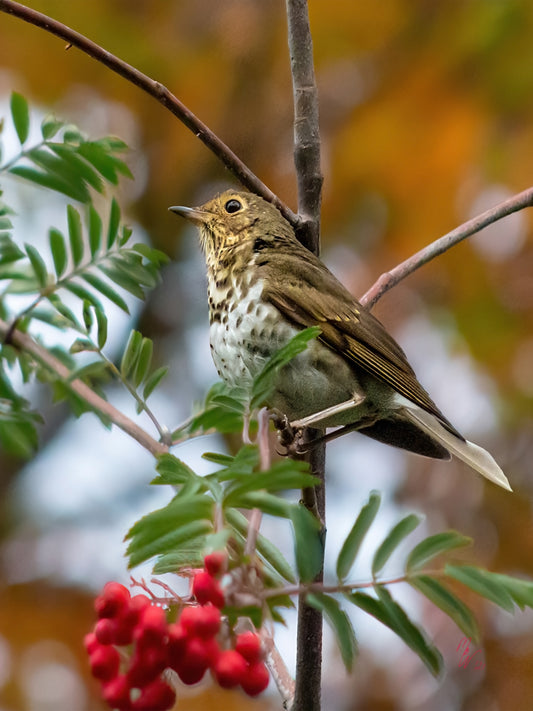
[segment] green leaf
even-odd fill
[[[13,166],[8,172],[38,185],[61,193],[72,199],[85,203],[90,201],[90,195],[84,184],[76,184],[72,182],[53,174],[45,173],[28,166]]]
[[[101,378],[108,375],[107,370],[107,365],[104,361],[98,360],[99,361],[94,361],[83,366],[70,373],[67,382],[71,382],[77,379],[83,380],[94,377]]]
[[[439,582],[430,576],[424,575],[418,575],[408,579],[408,583],[422,594],[451,618],[460,629],[464,632],[466,636],[478,643],[480,637],[477,623],[470,609],[449,590]]]
[[[139,355],[136,364],[135,370],[133,374],[133,382],[136,388],[138,388],[145,378],[150,368],[153,351],[153,342],[147,338],[143,338],[140,349]]]
[[[95,308],[95,313],[97,324],[97,343],[99,348],[103,349],[107,340],[108,324],[107,318],[104,311],[99,308]]]
[[[92,204],[89,207],[89,243],[91,255],[93,258],[101,246],[102,228],[102,220]]]
[[[96,350],[94,344],[90,340],[83,338],[77,338],[70,347],[69,352],[73,354],[84,352],[93,352]]]
[[[421,632],[408,617],[402,608],[393,600],[388,592],[381,586],[376,586],[376,591],[380,599],[378,600],[364,593],[359,592],[346,595],[347,599],[364,611],[373,616],[398,635],[419,657],[434,676],[438,676],[442,669],[442,657],[439,651],[425,639]]]
[[[308,343],[319,335],[321,331],[320,327],[316,326],[305,329],[292,338],[287,344],[273,355],[267,362],[260,373],[254,380],[251,393],[252,395],[250,409],[252,410],[262,405],[270,393],[273,387],[274,378],[281,367],[285,365],[307,348]]]
[[[159,476],[150,483],[155,484],[169,484],[175,486],[180,486],[185,484],[192,480],[200,478],[195,474],[193,470],[182,461],[173,455],[168,453],[159,456],[156,468]]]
[[[205,536],[212,531],[212,524],[204,520],[197,520],[181,526],[175,530],[171,530],[165,535],[157,537],[139,546],[134,539],[126,551],[129,558],[128,567],[131,568],[157,555],[165,554],[180,547],[201,536]]]
[[[54,264],[54,268],[58,279],[62,276],[67,266],[68,256],[64,237],[60,231],[52,227],[49,231],[49,242]]]
[[[125,348],[121,361],[120,370],[123,377],[128,378],[136,364],[139,358],[143,339],[142,335],[137,330],[132,330]]]
[[[357,653],[357,642],[352,624],[350,619],[344,610],[342,610],[337,600],[329,595],[318,593],[314,593],[306,595],[306,603],[310,606],[320,611],[327,620],[334,632],[341,654],[345,666],[348,671],[352,670],[354,660]]]
[[[107,155],[105,150],[95,142],[85,141],[79,145],[78,153],[84,157],[106,180],[114,185],[118,184],[118,179],[113,159]]]
[[[83,303],[82,314],[84,325],[87,332],[89,332],[92,327],[93,323],[93,315],[91,309],[92,304],[88,301],[86,299]]]
[[[239,508],[251,509],[256,508],[260,509],[263,513],[282,518],[289,518],[293,507],[287,502],[280,497],[264,492],[260,491],[258,492],[250,492],[239,497],[237,504]]]
[[[111,205],[108,225],[107,238],[107,246],[109,250],[115,242],[117,237],[120,220],[120,208],[116,200],[113,198]]]
[[[378,492],[372,491],[368,501],[362,508],[351,530],[343,544],[337,562],[336,572],[339,580],[344,580],[352,567],[357,556],[361,545],[378,511],[381,499]]]
[[[42,120],[41,125],[41,134],[44,140],[47,141],[54,137],[56,134],[62,127],[64,125],[62,121],[57,120],[54,116],[48,115]]]
[[[67,214],[69,238],[71,251],[73,259],[74,265],[77,266],[81,263],[84,253],[84,246],[82,233],[81,218],[77,210],[73,206],[69,205],[67,207]]]
[[[137,281],[133,279],[122,271],[109,264],[101,263],[98,266],[101,271],[111,280],[116,284],[130,293],[137,298],[141,300],[144,298],[144,291]]]
[[[27,139],[29,134],[30,120],[29,110],[27,101],[22,95],[12,91],[10,102],[10,106],[12,118],[18,138],[21,144],[24,144]]]
[[[432,559],[441,554],[446,553],[454,549],[472,544],[472,539],[464,536],[455,531],[448,531],[428,537],[415,546],[409,555],[406,562],[405,569],[408,574],[422,568]]]
[[[504,576],[500,576],[485,570],[470,566],[463,566],[445,565],[445,574],[464,584],[465,586],[509,612],[513,612],[514,608],[513,602],[518,602],[512,593],[512,588],[504,583]]]
[[[143,399],[146,401],[160,382],[165,377],[168,372],[168,367],[162,366],[157,369],[147,377],[145,385],[143,391]]]
[[[410,514],[404,518],[397,524],[392,529],[383,541],[375,553],[372,565],[372,574],[374,579],[384,566],[393,552],[406,536],[410,534],[421,522],[422,518],[414,514]]]
[[[95,189],[97,192],[102,193],[104,189],[103,183],[100,177],[94,169],[83,159],[76,153],[76,148],[70,145],[58,144],[48,144],[48,147],[63,160],[64,166],[63,172],[68,171],[69,175],[74,175],[75,179],[86,183]]]
[[[89,291],[79,284],[75,282],[71,281],[67,281],[63,284],[65,288],[72,293],[82,300],[86,299],[96,307],[102,308],[102,306],[98,299]]]
[[[295,583],[296,581],[293,570],[285,558],[280,551],[271,541],[261,534],[259,534],[256,543],[256,550],[272,567],[281,577],[291,583]],[[233,508],[229,508],[224,511],[225,518],[230,525],[246,539],[248,532],[248,519],[239,511]]]
[[[90,272],[84,272],[81,276],[85,281],[111,301],[127,314],[129,314],[129,309],[126,303],[122,297],[108,284],[96,275]]]
[[[0,234],[0,265],[7,265],[24,258],[26,255],[12,239],[8,234]]]
[[[312,582],[321,570],[323,565],[324,545],[322,528],[320,523],[304,505],[291,506],[290,517],[294,531],[295,556],[299,577],[302,582]]]
[[[29,258],[36,277],[40,287],[46,287],[48,280],[48,274],[46,266],[38,251],[32,245],[25,243],[24,247]]]

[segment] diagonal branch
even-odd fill
[[[386,292],[419,268],[436,257],[442,254],[466,238],[478,232],[489,225],[517,211],[533,206],[533,186],[513,196],[466,222],[422,249],[389,271],[382,274],[359,301],[370,310],[376,303]]]
[[[298,227],[299,219],[243,162],[234,152],[163,85],[149,77],[78,32],[52,18],[12,0],[0,0],[0,11],[17,17],[63,39],[143,90],[171,112],[221,161],[232,175],[244,186],[276,206],[293,226]]]
[[[59,378],[62,382],[67,383],[70,389],[80,397],[92,408],[97,411],[129,435],[155,456],[168,452],[168,447],[153,438],[134,422],[97,394],[88,386],[79,379],[70,380],[71,374],[68,368],[45,348],[40,345],[29,335],[11,327],[8,323],[0,319],[0,341],[4,342],[7,337],[12,345],[29,354],[42,366]]]

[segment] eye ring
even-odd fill
[[[225,203],[224,207],[227,213],[232,214],[236,213],[237,212],[242,209],[242,204],[239,200],[235,199],[230,199]]]

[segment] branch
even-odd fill
[[[312,39],[310,29],[307,0],[286,0],[288,23],[288,38],[294,102],[294,160],[297,174],[298,190],[298,212],[303,223],[297,231],[299,240],[315,254],[319,253],[319,239],[321,192],[323,180],[320,163],[320,144],[318,94],[314,72]]]
[[[92,391],[90,387],[78,379],[70,380],[71,374],[68,368],[27,334],[13,328],[4,321],[0,319],[0,338],[3,342],[7,337],[9,342],[21,350],[32,355],[35,360],[67,384],[71,390],[79,396],[92,408],[100,413],[129,435],[155,456],[168,452],[168,447],[154,439],[134,422],[119,411],[112,405]]]
[[[162,84],[152,79],[124,61],[109,52],[91,40],[60,22],[12,0],[0,0],[0,11],[17,17],[63,39],[140,88],[155,99],[179,119],[219,159],[233,176],[244,186],[276,206],[293,226],[298,227],[299,219],[243,162],[225,143],[202,122]]]
[[[370,310],[386,292],[419,268],[434,258],[442,254],[466,238],[478,232],[489,225],[517,211],[533,206],[533,186],[500,203],[468,221],[425,247],[389,271],[382,274],[359,301]]]

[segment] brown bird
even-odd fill
[[[294,428],[312,426],[321,428],[347,426],[382,442],[429,457],[449,460],[452,453],[487,478],[506,489],[511,489],[506,476],[488,452],[465,439],[443,415],[420,384],[403,351],[378,320],[354,298],[319,259],[297,241],[293,228],[274,206],[254,194],[228,190],[198,208],[176,206],[168,209],[197,224],[207,267],[211,350],[219,375],[231,385],[245,386],[251,383],[269,358],[303,328],[318,325],[322,333],[305,350],[280,370],[268,406],[284,413]]]

